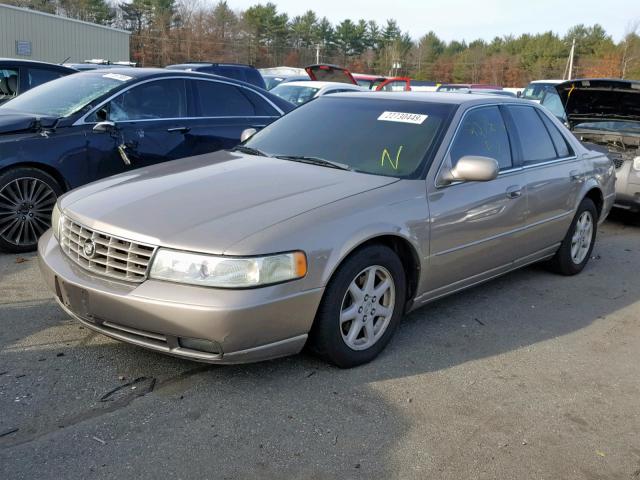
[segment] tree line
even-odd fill
[[[532,79],[564,78],[572,40],[576,41],[574,77],[607,77],[640,78],[640,48],[639,23],[629,24],[624,38],[616,43],[601,25],[576,25],[562,35],[552,32],[495,37],[491,42],[480,39],[470,42],[441,40],[434,29],[415,40],[391,18],[382,24],[366,19],[346,19],[336,24],[310,10],[302,15],[291,17],[272,3],[258,3],[243,11],[234,10],[226,0],[220,0],[214,4],[202,1],[176,0],[131,0],[124,2],[105,0],[8,0],[12,4],[131,31],[131,59],[143,66],[160,66],[189,60],[248,63],[261,67],[285,65],[302,66],[318,61],[343,65],[356,72],[406,76],[417,79],[444,82],[488,83],[509,86],[523,85]]]

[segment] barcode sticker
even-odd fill
[[[379,121],[387,121],[404,123],[417,124],[422,124],[428,117],[428,115],[419,114],[413,113],[400,112],[396,112],[384,111],[378,118]]]

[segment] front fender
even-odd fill
[[[345,258],[361,245],[377,237],[388,236],[402,239],[410,245],[416,258],[421,262],[428,257],[429,245],[429,214],[424,180],[404,180],[365,192],[322,206],[250,236],[225,251],[225,255],[250,255],[297,250],[303,250],[307,256],[309,269],[301,289],[324,288]]]

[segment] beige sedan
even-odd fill
[[[545,261],[556,272],[567,275],[579,273],[589,260],[599,223],[606,218],[614,199],[614,167],[606,155],[586,149],[551,115],[534,103],[503,97],[380,92],[329,95],[304,105],[248,139],[234,150],[171,162],[104,179],[63,195],[55,208],[51,229],[39,241],[39,256],[43,275],[62,307],[79,322],[110,337],[172,355],[213,363],[241,363],[294,354],[306,347],[338,366],[351,367],[373,360],[390,341],[404,313],[437,299],[535,262]]]

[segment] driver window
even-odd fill
[[[185,81],[181,79],[171,79],[154,81],[141,84],[126,91],[112,100],[95,114],[93,121],[100,121],[107,120],[115,122],[155,119],[170,119],[187,117],[187,106]]]
[[[450,151],[451,167],[455,167],[460,158],[469,155],[489,157],[497,160],[501,170],[507,169],[512,167],[511,149],[505,124],[498,106],[491,106],[474,109],[468,112],[464,117],[454,140]]]

